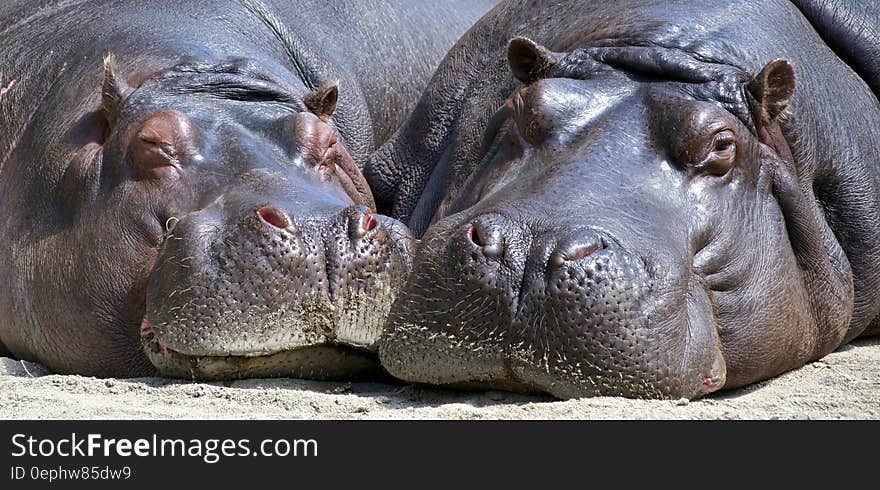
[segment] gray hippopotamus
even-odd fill
[[[375,343],[394,296],[410,265],[411,236],[401,223],[375,213],[373,197],[359,169],[369,153],[391,135],[417,100],[437,64],[459,35],[492,6],[489,1],[457,0],[430,5],[402,0],[345,0],[105,1],[50,2],[38,0],[7,2],[0,8],[0,276],[0,354],[41,362],[56,372],[103,376],[167,375],[206,378],[276,375],[346,377],[379,372]]]
[[[415,110],[395,136],[374,155],[365,172],[381,208],[407,223],[420,239],[412,273],[393,307],[380,349],[380,361],[395,376],[415,382],[547,392],[558,397],[606,395],[654,398],[689,398],[771,377],[823,356],[858,335],[878,332],[880,305],[880,108],[875,94],[878,89],[880,6],[873,2],[703,1],[618,0],[606,2],[509,0],[489,12],[449,52]]]

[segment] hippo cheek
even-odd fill
[[[710,298],[696,280],[679,280],[661,286],[647,271],[641,260],[608,238],[601,247],[582,246],[561,260],[553,257],[553,246],[521,247],[528,255],[513,250],[526,239],[509,235],[504,251],[496,254],[489,234],[479,239],[479,252],[457,241],[454,234],[428,232],[409,281],[393,308],[380,349],[381,361],[391,374],[409,381],[445,385],[545,392],[560,398],[591,396],[622,396],[638,398],[694,398],[723,387],[726,367],[720,350]]]
[[[231,221],[216,206],[184,217],[174,228],[166,240],[149,287],[142,337],[146,353],[161,374],[176,377],[208,379],[277,376],[289,376],[322,379],[348,379],[371,378],[384,373],[376,361],[375,345],[397,289],[408,271],[411,237],[391,220],[374,216],[365,206],[351,207],[294,221],[291,214],[271,206],[262,206]]]

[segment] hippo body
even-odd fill
[[[401,223],[373,213],[373,200],[358,167],[398,127],[449,46],[489,7],[491,2],[449,1],[434,5],[392,0],[320,1],[316,0],[136,1],[86,0],[67,2],[22,0],[0,5],[0,224],[0,354],[41,362],[57,372],[104,376],[136,376],[154,373],[209,378],[268,375],[347,377],[358,372],[376,373],[375,340],[396,289],[408,270],[410,237]]]
[[[380,349],[380,360],[392,375],[414,382],[541,391],[561,397],[615,395],[632,397],[689,398],[771,377],[821,357],[854,337],[879,332],[880,290],[880,106],[875,93],[880,62],[876,48],[880,11],[875,2],[695,1],[624,0],[608,2],[508,0],[492,9],[449,51],[412,115],[364,169],[380,208],[408,224],[420,241],[412,272],[392,308]]]

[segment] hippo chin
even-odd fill
[[[101,0],[54,5],[35,0],[0,7],[0,18],[6,19],[0,53],[0,110],[0,273],[7,285],[0,299],[0,353],[43,363],[56,372],[103,376],[164,375],[208,379],[282,375],[349,379],[383,372],[376,359],[377,341],[392,302],[411,266],[412,236],[400,222],[376,213],[374,199],[360,169],[368,153],[396,129],[447,48],[488,6],[488,2],[448,2],[430,9],[410,2],[383,2],[364,9],[360,2],[278,1],[264,0],[127,3],[110,8]]]
[[[412,116],[366,168],[378,200],[421,236],[413,270],[392,310],[380,350],[381,363],[395,376],[414,382],[546,392],[562,398],[607,395],[646,398],[691,398],[765,379],[819,358],[861,333],[875,331],[880,305],[880,174],[876,156],[880,116],[871,73],[855,71],[837,56],[796,6],[784,1],[685,2],[601,1],[584,10],[578,1],[511,2],[492,10],[449,52]]]

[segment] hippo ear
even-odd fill
[[[544,47],[527,38],[519,36],[512,39],[508,45],[507,57],[510,68],[514,76],[524,84],[528,84],[544,77],[559,60],[560,56],[550,51]]]
[[[767,64],[758,75],[754,77],[748,85],[748,90],[760,105],[760,121],[763,126],[767,126],[785,112],[789,104],[795,88],[795,75],[793,67],[787,59],[777,59]]]
[[[104,67],[104,77],[101,92],[102,99],[101,106],[101,111],[111,126],[115,121],[116,116],[122,103],[132,90],[117,74],[117,64],[115,56],[111,52],[103,59]]]
[[[329,119],[336,109],[338,98],[338,82],[335,81],[327,83],[305,95],[303,101],[309,111],[318,116],[321,120],[325,122]]]

